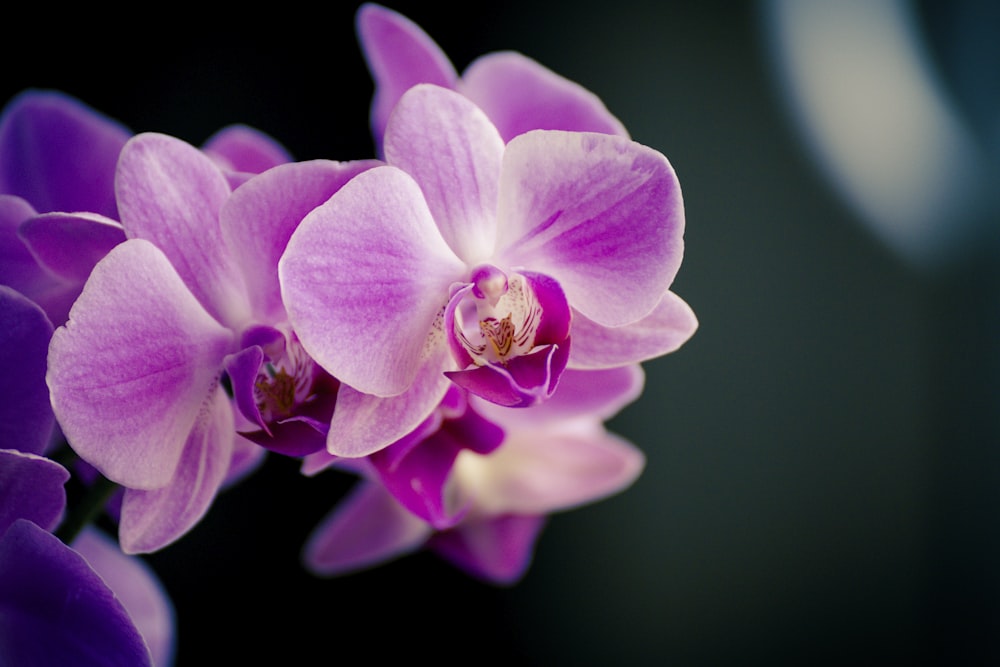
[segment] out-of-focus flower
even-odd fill
[[[236,420],[249,423],[248,437],[270,449],[296,456],[323,446],[337,384],[303,354],[286,320],[277,282],[277,261],[289,235],[302,216],[369,164],[322,161],[282,164],[244,182],[234,191],[226,173],[206,153],[178,139],[149,132],[129,140],[119,158],[116,183],[118,209],[128,240],[116,246],[94,268],[64,327],[57,329],[50,345],[48,383],[56,416],[72,448],[106,477],[124,487],[119,538],[126,553],[154,551],[177,539],[201,518],[228,475],[237,441]],[[233,400],[221,382],[227,373]]]
[[[460,76],[438,45],[417,25],[405,16],[377,4],[368,3],[361,6],[356,17],[357,34],[367,63],[375,83],[375,92],[371,109],[371,126],[378,150],[381,155],[383,136],[390,112],[406,90],[419,83],[429,83],[456,90],[469,98],[487,114],[505,142],[531,129],[551,129],[607,133],[627,137],[628,133],[620,121],[609,112],[603,102],[591,92],[519,53],[508,51],[487,54],[474,60]]]
[[[320,523],[304,548],[304,564],[317,575],[333,576],[375,566],[422,548],[431,549],[472,575],[497,583],[511,583],[522,577],[530,562],[536,540],[549,514],[599,500],[629,487],[640,474],[646,459],[636,447],[607,431],[602,423],[640,395],[644,376],[638,365],[599,371],[567,371],[553,399],[531,410],[509,409],[472,398],[470,402],[481,418],[503,430],[503,444],[484,453],[464,448],[456,459],[444,491],[452,508],[452,520],[438,527],[408,506],[370,469],[351,461],[363,477],[351,494]],[[436,446],[426,440],[416,448]]]
[[[361,174],[307,216],[296,230],[279,265],[283,297],[293,325],[307,351],[323,367],[368,402],[369,409],[335,413],[327,448],[335,455],[364,457],[413,430],[437,406],[451,381],[488,400],[507,406],[532,406],[552,394],[565,367],[602,368],[635,363],[674,350],[692,335],[698,323],[689,307],[669,290],[682,259],[684,219],[681,191],[672,167],[661,153],[624,138],[606,134],[533,130],[505,143],[484,113],[464,96],[433,84],[419,84],[403,94],[386,128],[386,165]]]
[[[0,386],[0,449],[12,449],[40,455],[48,448],[54,425],[54,419],[45,382],[47,350],[53,327],[47,316],[38,305],[10,287],[0,285],[0,364],[6,370]]]

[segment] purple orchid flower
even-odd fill
[[[27,89],[11,100],[0,114],[0,284],[12,286],[42,306],[54,324],[62,324],[94,265],[113,247],[126,239],[119,221],[114,189],[115,168],[121,150],[132,134],[126,127],[63,92]],[[285,149],[269,136],[243,125],[231,125],[220,130],[204,143],[203,151],[224,169],[233,188],[251,175],[292,160]]]
[[[339,163],[323,160],[279,165],[247,180],[234,191],[225,171],[203,151],[166,134],[144,133],[130,139],[120,154],[116,181],[117,203],[127,238],[95,266],[64,327],[55,330],[50,348],[47,380],[56,416],[72,448],[106,477],[124,487],[118,538],[127,554],[158,550],[187,532],[207,510],[231,468],[240,427],[249,439],[282,454],[299,456],[324,446],[337,384],[304,354],[284,314],[277,278],[277,262],[289,235],[302,217],[370,162]],[[224,375],[232,393],[231,400],[223,383]]]
[[[6,370],[0,389],[0,449],[11,449],[34,454],[43,454],[48,449],[54,428],[54,418],[45,381],[47,348],[54,327],[38,305],[12,288],[0,284],[0,362]]]
[[[690,307],[668,290],[683,258],[684,213],[679,185],[669,161],[656,151],[615,135],[533,130],[505,143],[483,112],[459,93],[430,84],[419,84],[403,94],[386,127],[386,164],[359,175],[301,222],[279,264],[282,293],[292,324],[311,357],[352,391],[364,395],[369,409],[334,414],[328,450],[335,455],[360,457],[378,450],[415,428],[441,402],[450,381],[486,399],[507,406],[531,406],[551,396],[565,367],[606,368],[638,362],[677,349],[698,325]]]
[[[471,575],[499,584],[510,584],[521,578],[529,566],[536,541],[550,514],[574,508],[624,490],[638,477],[644,465],[644,455],[630,443],[608,432],[602,424],[641,394],[644,376],[638,364],[600,371],[567,371],[553,399],[531,410],[510,409],[473,398],[469,399],[477,414],[504,433],[502,445],[483,453],[467,447],[458,455],[447,481],[451,502],[461,510],[451,522],[439,527],[406,505],[393,490],[368,469],[356,488],[317,526],[305,545],[303,556],[307,569],[320,576],[334,576],[375,566],[421,549],[431,549]]]
[[[5,664],[28,665],[154,665],[166,667],[173,663],[174,639],[174,610],[160,583],[147,565],[122,553],[113,542],[92,528],[78,535],[71,548],[49,532],[61,522],[66,504],[64,485],[70,473],[59,464],[38,455],[0,448],[0,564],[0,653]]]
[[[375,82],[375,92],[371,109],[371,127],[380,156],[385,128],[391,111],[406,90],[420,83],[429,83],[456,90],[466,96],[482,109],[494,124],[505,142],[533,128],[606,133],[628,137],[627,130],[596,95],[521,54],[509,51],[488,54],[475,59],[460,76],[438,45],[416,24],[401,14],[376,4],[366,3],[359,8],[356,18],[356,28],[366,61]]]

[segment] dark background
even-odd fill
[[[823,178],[792,124],[775,82],[758,4],[720,1],[579,3],[511,0],[456,6],[411,2],[386,3],[423,25],[462,70],[475,56],[497,49],[517,49],[599,94],[637,140],[667,154],[682,180],[687,212],[686,256],[674,289],[693,306],[702,326],[678,353],[647,363],[647,392],[610,424],[647,453],[647,470],[633,487],[612,499],[551,517],[525,580],[509,589],[482,584],[425,553],[342,579],[320,580],[305,573],[297,558],[307,533],[349,487],[349,479],[332,474],[301,479],[293,462],[273,458],[249,480],[220,496],[206,518],[186,538],[149,558],[177,606],[180,665],[283,664],[397,663],[559,665],[826,665],[869,659],[880,664],[986,665],[1000,662],[1000,570],[996,358],[1000,343],[994,269],[988,252],[943,274],[913,267],[880,242]],[[353,33],[355,2],[302,8],[288,2],[259,10],[232,6],[224,17],[153,7],[144,16],[80,17],[54,13],[20,22],[21,41],[4,40],[1,101],[27,87],[60,88],[138,131],[162,131],[198,144],[227,123],[244,122],[277,137],[297,159],[371,157],[367,115],[372,86]],[[931,58],[951,86],[965,70],[947,59],[949,9],[970,3],[913,4]]]

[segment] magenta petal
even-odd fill
[[[117,172],[116,189],[121,220],[129,238],[140,238],[153,242],[168,258],[190,290],[209,313],[235,329],[248,319],[247,297],[238,265],[229,254],[224,242],[219,220],[220,211],[231,191],[222,171],[206,154],[181,140],[163,134],[145,133],[132,138],[122,150]]]
[[[514,138],[506,147],[500,191],[498,251],[507,265],[527,267],[555,278],[564,290],[570,305],[591,319],[608,327],[632,323],[650,313],[669,287],[681,263],[683,251],[684,211],[679,183],[667,158],[654,150],[617,136],[588,133],[533,131]]]
[[[244,417],[266,432],[268,428],[261,415],[254,393],[254,387],[265,355],[260,345],[253,345],[227,357],[225,361],[225,370],[231,382],[234,402]]]
[[[4,373],[0,391],[0,449],[12,449],[37,454],[43,453],[48,445],[54,428],[54,418],[45,381],[48,345],[54,328],[48,318],[38,305],[11,288],[0,284],[0,366]]]
[[[698,320],[689,305],[674,293],[667,292],[652,313],[632,324],[614,328],[602,326],[578,313],[574,313],[573,326],[574,349],[570,367],[583,369],[606,368],[645,361],[675,351],[693,335],[698,327]]]
[[[414,551],[423,545],[432,531],[430,526],[410,513],[378,484],[360,481],[347,497],[316,528],[310,536],[303,550],[304,565],[315,575],[334,576],[372,567]]]
[[[0,628],[0,654],[5,665],[27,666],[72,665],[76,667],[152,667],[149,650],[122,604],[104,581],[79,554],[52,535],[28,520],[20,519],[0,537]]]
[[[0,120],[0,193],[13,194],[25,198],[39,212],[63,211],[70,212],[87,211],[117,220],[114,188],[114,172],[119,153],[131,134],[125,127],[69,96],[55,91],[28,90],[15,97],[6,107]]]
[[[509,359],[505,365],[491,363],[471,369],[444,373],[450,380],[472,394],[493,403],[507,407],[529,407],[544,401],[554,393],[569,356],[570,342],[567,338],[562,344],[541,347],[529,354]]]
[[[133,554],[157,551],[178,539],[194,526],[207,511],[226,476],[231,460],[235,435],[232,408],[224,392],[219,388],[193,428],[184,448],[173,479],[163,488],[152,491],[144,491],[127,488],[123,499],[119,537],[122,548],[126,553]]]
[[[62,518],[66,503],[65,483],[70,479],[70,473],[62,465],[43,457],[7,449],[0,449],[0,536],[18,519],[27,519],[47,530],[52,530]]]
[[[278,277],[278,262],[291,235],[300,222],[310,211],[324,202],[356,174],[381,163],[371,160],[339,163],[325,159],[279,165],[249,180],[236,190],[222,208],[220,219],[223,237],[235,260],[242,270],[253,314],[261,321],[278,322],[286,318],[281,298]]]
[[[605,133],[628,137],[627,131],[621,122],[609,112],[599,97],[579,85],[555,73],[533,60],[515,52],[498,52],[483,56],[473,61],[463,73],[457,89],[484,110],[498,129],[505,142],[529,130],[542,129]]]
[[[530,564],[537,539],[545,523],[545,517],[508,515],[489,518],[474,522],[467,522],[452,530],[434,534],[428,543],[428,547],[464,571],[471,575],[496,584],[513,584],[523,577]]]
[[[379,154],[387,120],[392,109],[406,90],[419,83],[430,83],[453,88],[458,77],[451,62],[434,41],[414,22],[394,11],[372,3],[366,3],[357,11],[356,28],[365,59],[375,83],[375,92],[371,109],[371,128]]]
[[[131,488],[159,489],[171,480],[189,434],[219,378],[223,360],[233,346],[232,334],[209,316],[188,291],[162,253],[146,241],[131,240],[117,246],[99,263],[71,312],[68,324],[54,333],[49,350],[47,380],[56,417],[74,450],[111,480]]]
[[[176,624],[174,607],[163,586],[150,566],[142,559],[124,554],[118,544],[106,535],[92,527],[87,527],[73,542],[72,547],[85,558],[96,573],[101,576],[120,601],[149,648],[156,667],[167,667],[173,664],[176,641],[175,632]]]
[[[410,386],[428,353],[438,347],[446,347],[442,334],[432,337],[446,303],[449,285],[463,272],[464,266],[447,247],[436,228],[416,183],[402,170],[385,166],[372,168],[354,177],[326,202],[307,215],[292,236],[279,265],[282,295],[292,326],[308,354],[329,373],[360,392],[381,396],[398,395]]]
[[[95,265],[115,246],[125,240],[125,234],[120,222],[96,214],[82,213],[75,214],[54,212],[37,216],[27,220],[20,226],[18,233],[39,263],[54,274],[65,280],[82,286]]]
[[[458,257],[470,265],[491,257],[495,242],[498,187],[504,144],[498,132],[484,113],[465,97],[451,90],[430,84],[419,84],[405,93],[394,110],[386,129],[385,142],[386,161],[406,171],[417,181],[441,234]]]
[[[231,171],[259,174],[272,167],[292,161],[292,157],[282,145],[271,137],[253,128],[240,124],[236,124],[221,129],[211,136],[202,146],[202,150],[218,162],[223,169]]]

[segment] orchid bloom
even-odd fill
[[[489,451],[461,450],[448,477],[446,492],[456,510],[452,521],[438,526],[402,502],[396,492],[368,470],[356,488],[317,526],[302,552],[306,567],[319,576],[332,576],[372,567],[422,548],[431,549],[471,575],[506,585],[522,577],[530,562],[536,540],[549,514],[574,508],[624,490],[636,480],[644,465],[644,456],[632,444],[606,431],[602,424],[641,393],[644,375],[638,365],[599,371],[567,371],[553,399],[532,410],[510,409],[472,398],[470,402],[480,417],[503,431],[503,443]]]
[[[113,247],[126,239],[119,220],[114,190],[114,174],[120,151],[133,134],[121,124],[68,95],[55,91],[25,90],[10,101],[0,116],[0,283],[13,287],[41,305],[55,325],[62,324],[94,265]],[[233,188],[253,174],[292,160],[285,149],[267,135],[242,125],[231,125],[218,131],[203,144],[203,151],[225,170]]]
[[[335,413],[327,445],[331,454],[352,457],[370,455],[415,428],[441,402],[450,381],[490,401],[507,406],[533,406],[552,394],[565,367],[606,368],[638,362],[677,349],[698,326],[690,308],[669,290],[682,259],[684,218],[680,187],[668,159],[655,150],[615,135],[538,130],[519,135],[506,144],[483,112],[458,93],[429,83],[410,88],[398,102],[386,128],[386,164],[360,174],[307,216],[293,234],[279,265],[282,294],[292,324],[309,355],[344,384],[340,391],[369,409]]]
[[[628,137],[627,130],[596,95],[519,53],[508,51],[487,54],[474,60],[460,76],[444,52],[421,28],[405,16],[377,4],[367,3],[359,8],[356,18],[357,33],[367,64],[375,82],[375,93],[371,108],[371,127],[380,155],[385,128],[391,111],[406,90],[419,83],[431,83],[460,92],[482,109],[494,124],[505,142],[533,128],[606,133]]]
[[[75,452],[109,479],[125,487],[118,536],[126,553],[153,552],[178,538],[199,520],[228,476],[237,442],[237,422],[249,439],[279,453],[298,456],[323,447],[337,384],[305,355],[287,321],[277,285],[277,261],[294,226],[309,209],[323,201],[368,164],[316,161],[278,165],[232,189],[226,172],[204,152],[177,138],[146,132],[130,139],[122,150],[116,176],[117,203],[127,240],[114,247],[94,268],[65,325],[55,330],[49,352],[47,380],[56,417]]]

